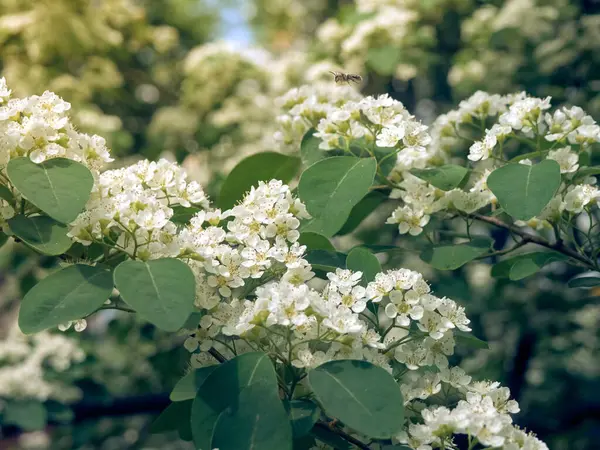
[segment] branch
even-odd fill
[[[568,247],[560,240],[552,243],[543,238],[524,231],[517,227],[506,223],[496,218],[474,213],[469,215],[471,217],[475,219],[507,230],[521,237],[522,241],[519,246],[531,243],[545,247],[563,254],[575,260],[589,268],[595,270],[595,267],[592,261],[572,249]]]

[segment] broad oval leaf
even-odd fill
[[[229,209],[242,199],[247,192],[260,181],[269,181],[273,179],[281,180],[285,183],[291,181],[298,172],[301,166],[301,162],[300,158],[273,152],[264,152],[247,157],[235,166],[224,182],[219,195],[218,202],[219,207],[225,209]]]
[[[474,239],[473,241],[461,244],[436,246],[427,248],[422,252],[420,256],[422,260],[430,264],[435,268],[439,270],[454,270],[473,260],[478,257],[487,253],[491,246],[491,241],[484,239]]]
[[[318,421],[320,414],[320,410],[317,405],[310,401],[304,400],[293,400],[285,403],[285,407],[287,411],[292,427],[292,432],[295,439],[306,435],[310,432],[314,425]]]
[[[177,402],[194,399],[198,390],[211,373],[216,369],[217,365],[213,365],[192,370],[180,379],[175,386],[170,394],[170,400],[173,402]]]
[[[164,433],[177,430],[181,439],[188,441],[192,441],[190,417],[191,413],[192,400],[171,403],[155,420],[150,427],[150,433],[157,434]]]
[[[23,333],[30,334],[89,315],[101,307],[111,294],[113,286],[111,272],[103,267],[77,264],[53,273],[42,280],[29,290],[22,301],[19,313],[18,324]]]
[[[466,167],[450,164],[439,167],[428,169],[412,169],[410,173],[428,182],[432,185],[444,191],[449,191],[458,187],[461,185],[468,175],[469,171]]]
[[[500,278],[508,278],[514,281],[520,280],[534,274],[546,265],[556,261],[563,261],[568,258],[559,252],[532,252],[518,255],[500,262],[493,266],[491,274],[495,277]]]
[[[158,327],[167,331],[177,331],[184,325],[193,309],[195,297],[195,277],[188,265],[172,257],[148,261],[139,261],[129,260],[120,264],[114,271],[114,282],[124,301],[134,308],[140,316]]]
[[[217,420],[210,448],[217,448],[221,450],[292,450],[292,429],[285,410],[277,394],[271,386],[262,382],[258,382],[251,385],[241,391],[237,404],[222,412]]]
[[[558,189],[561,182],[560,167],[555,160],[545,160],[537,164],[529,165],[511,163],[497,169],[490,174],[487,181],[487,185],[497,198],[501,206],[507,214],[518,220],[528,220],[539,214],[554,196]]]
[[[317,233],[311,232],[302,232],[298,240],[299,243],[306,246],[308,251],[315,250],[322,250],[335,252],[335,248],[329,240],[328,238]]]
[[[89,198],[94,182],[91,172],[82,164],[66,158],[55,158],[36,164],[26,157],[10,160],[7,166],[7,174],[11,182],[20,193],[30,202],[54,219],[62,223],[72,222],[84,208]]]
[[[583,276],[579,276],[568,281],[568,286],[572,288],[588,288],[595,287],[600,285],[600,277],[594,276],[585,275]]]
[[[316,397],[328,415],[340,420],[349,427],[372,438],[385,439],[394,436],[402,429],[404,418],[403,398],[400,389],[393,377],[383,369],[368,362],[356,360],[338,360],[328,362],[308,372],[308,380]]]
[[[321,140],[313,135],[317,131],[313,128],[312,128],[306,132],[302,139],[300,149],[300,153],[303,164],[307,167],[328,156],[326,151],[319,148]]]
[[[313,269],[328,272],[334,272],[338,268],[346,268],[346,255],[342,253],[323,250],[315,250],[307,253],[306,259],[311,265]]]
[[[376,275],[381,271],[381,266],[376,256],[367,249],[363,247],[356,247],[349,252],[346,261],[346,268],[355,271],[361,271],[363,275],[362,276],[361,283],[364,287],[370,282],[374,280]]]
[[[6,221],[12,233],[28,245],[39,252],[48,255],[59,255],[64,253],[71,247],[72,243],[71,239],[67,235],[68,229],[64,224],[60,223],[49,217],[43,216],[27,217],[23,215],[18,215]]]
[[[368,192],[374,178],[378,162],[373,158],[357,158],[349,156],[340,156],[324,159],[314,164],[304,171],[301,176],[298,188],[298,195],[305,204],[312,218],[303,225],[302,231],[309,231],[318,233],[328,237],[333,236],[346,222],[352,209]]]
[[[194,442],[197,447],[211,449],[211,442],[219,416],[226,408],[237,405],[239,396],[242,390],[252,384],[260,382],[269,386],[277,396],[277,380],[274,368],[267,354],[256,352],[241,355],[219,366],[211,373],[198,390],[192,406],[191,420]]]

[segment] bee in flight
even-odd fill
[[[337,72],[329,71],[334,75],[334,79],[337,84],[342,83],[346,82],[346,83],[350,84],[351,81],[357,83],[361,82],[362,81],[362,77],[360,75],[344,73],[342,72]]]

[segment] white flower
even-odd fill
[[[390,125],[389,127],[383,128],[377,136],[376,145],[380,147],[394,147],[397,145],[398,141],[402,140],[405,134],[405,131],[403,126]]]
[[[560,166],[561,173],[572,173],[577,171],[579,167],[578,160],[579,162],[579,157],[577,153],[571,151],[571,147],[567,146],[565,147],[550,151],[548,154],[547,159],[555,160]]]
[[[11,91],[7,86],[6,81],[4,77],[0,77],[0,105],[7,102],[10,97],[11,93]]]
[[[446,318],[435,312],[425,311],[424,315],[417,324],[418,328],[422,331],[427,333],[434,339],[438,340],[442,338],[447,330],[454,327],[453,323]]]
[[[586,206],[596,199],[599,193],[597,187],[590,185],[578,185],[571,188],[564,197],[565,210],[575,213],[581,213]]]
[[[464,370],[459,367],[445,367],[440,370],[440,376],[441,380],[457,388],[461,388],[467,386],[472,381],[472,377],[467,375]]]
[[[407,297],[403,295],[401,291],[394,290],[389,294],[390,302],[384,309],[386,316],[392,319],[395,319],[397,325],[406,327],[410,325],[410,319],[415,320],[420,320],[423,316],[424,312],[424,308],[418,304],[418,298],[411,300],[410,296]]]
[[[404,234],[408,233],[414,236],[419,234],[423,231],[423,227],[429,223],[430,216],[425,214],[422,210],[415,210],[407,206],[398,207],[393,213],[391,217],[387,219],[386,223],[394,224],[398,224],[398,227],[400,234]]]

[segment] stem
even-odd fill
[[[563,254],[577,261],[587,267],[595,270],[595,266],[593,262],[584,256],[564,245],[562,241],[551,243],[545,239],[522,230],[510,224],[508,224],[494,217],[485,216],[480,214],[475,213],[469,215],[477,220],[505,229],[521,237],[522,241],[521,244],[524,245],[528,243],[536,244],[545,247]]]
[[[314,426],[322,429],[333,432],[339,436],[343,439],[352,444],[360,449],[365,450],[371,450],[370,447],[352,436],[337,428],[333,428],[329,426],[329,425],[322,421],[318,421]]]
[[[474,259],[485,259],[490,257],[499,256],[510,253],[515,250],[527,244],[526,240],[522,240],[511,247],[507,249],[492,252],[488,253]]]

